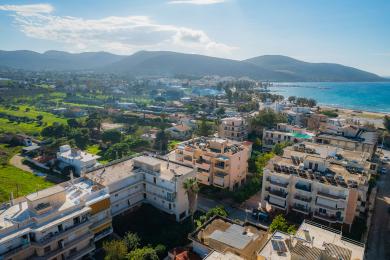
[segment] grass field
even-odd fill
[[[21,196],[52,186],[53,184],[39,177],[15,167],[8,164],[9,159],[15,154],[20,151],[20,147],[9,147],[3,144],[0,144],[0,163],[1,161],[0,170],[0,203],[9,200],[10,194],[12,191],[15,198]]]
[[[39,114],[43,116],[42,122],[48,124],[46,125],[50,125],[55,122],[62,123],[66,124],[66,119],[57,117],[53,114],[41,111],[37,111],[34,107],[23,105],[19,106],[19,110],[13,110],[0,106],[0,112],[15,116],[22,117],[24,116],[30,118],[36,119]],[[44,126],[39,126],[36,122],[28,123],[21,123],[11,122],[7,119],[4,118],[0,118],[0,133],[8,132],[15,133],[23,133],[33,135],[39,135]],[[26,107],[30,109],[29,111],[26,111]]]

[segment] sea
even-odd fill
[[[311,98],[315,99],[319,105],[332,106],[332,107],[345,108],[356,110],[362,110],[374,112],[379,112],[390,113],[390,81],[388,82],[306,82],[293,82],[275,83],[268,89],[274,94],[279,94],[286,97],[293,96]]]

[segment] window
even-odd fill
[[[118,197],[118,192],[116,195],[115,193],[115,197]]]
[[[326,214],[326,209],[320,208],[319,209],[319,213],[324,214]]]
[[[169,208],[171,211],[172,206],[170,202],[169,204]]]
[[[156,185],[156,177],[155,178],[154,176],[153,181]]]
[[[51,251],[51,247],[49,246],[48,246],[44,248],[44,253],[47,253]]]

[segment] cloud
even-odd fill
[[[0,10],[7,11],[12,11],[23,14],[45,13],[49,13],[53,12],[54,8],[49,4],[32,4],[30,5],[0,5]]]
[[[167,3],[172,4],[185,4],[202,5],[206,5],[217,4],[222,3],[227,1],[225,0],[172,0]]]
[[[98,19],[86,19],[78,17],[64,16],[57,16],[50,13],[48,8],[42,12],[43,8],[19,6],[8,7],[0,5],[0,10],[15,11],[14,15],[15,23],[22,32],[29,37],[39,39],[52,41],[63,43],[68,51],[108,51],[116,53],[127,54],[140,50],[166,50],[179,51],[217,56],[229,56],[231,52],[237,48],[212,40],[204,31],[185,27],[157,23],[147,16],[111,16]]]

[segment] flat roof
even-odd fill
[[[212,252],[212,253],[206,256],[207,257],[202,260],[245,260],[245,259],[241,257],[231,253],[230,252],[222,253],[215,251]]]
[[[45,198],[52,195],[62,192],[66,191],[65,190],[62,186],[58,185],[57,185],[35,192],[30,194],[26,196],[26,199],[30,201],[41,200],[39,199]]]

